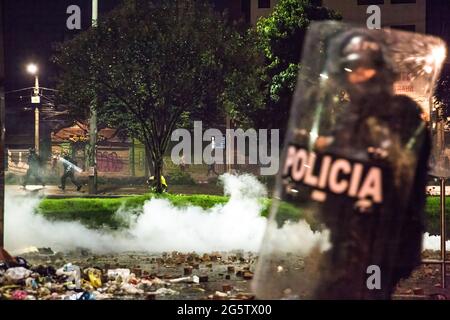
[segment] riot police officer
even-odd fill
[[[430,143],[427,129],[421,118],[421,109],[410,97],[394,95],[393,85],[399,75],[387,57],[386,48],[381,40],[373,37],[368,31],[346,31],[331,42],[328,53],[327,71],[331,82],[339,89],[345,91],[348,100],[336,122],[335,129],[330,136],[319,137],[316,142],[316,150],[361,162],[368,166],[376,165],[383,169],[383,203],[378,205],[367,199],[359,200],[327,192],[320,211],[321,219],[330,231],[331,249],[325,253],[320,264],[321,279],[316,292],[316,299],[389,299],[399,280],[410,275],[413,269],[421,263],[421,244],[424,227],[425,188],[427,177],[427,164],[430,151]],[[373,290],[367,286],[368,270],[374,266],[380,270],[381,288]]]
[[[66,153],[62,156],[65,161],[63,161],[63,167],[64,171],[62,176],[61,177],[61,184],[59,188],[64,191],[66,186],[66,180],[69,179],[71,180],[73,184],[77,187],[77,191],[81,191],[82,185],[75,177],[75,168],[76,162],[70,157],[68,153]]]
[[[24,189],[28,183],[29,185],[30,179],[34,179],[35,182],[44,186],[45,186],[45,184],[42,179],[40,174],[41,160],[39,156],[34,148],[30,148],[29,150],[28,161],[28,165],[29,167],[24,178],[23,183],[23,185]]]

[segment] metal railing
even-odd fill
[[[450,261],[446,259],[446,216],[445,209],[446,187],[446,183],[445,178],[441,177],[440,180],[440,206],[441,228],[441,235],[440,233],[441,241],[441,256],[439,260],[425,259],[421,262],[424,264],[437,264],[441,266],[441,287],[446,289],[446,265],[450,265]]]

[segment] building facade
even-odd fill
[[[369,5],[378,5],[381,12],[381,27],[388,27],[423,33],[426,33],[426,0],[344,0],[322,0],[322,5],[338,12],[342,15],[343,21],[365,25],[367,20],[370,15],[366,12]]]
[[[438,36],[445,40],[450,45],[450,1],[446,0],[427,0],[427,33],[433,35]],[[450,56],[448,53],[447,58],[447,64],[450,63]],[[448,68],[449,66],[445,66]]]
[[[144,177],[148,172],[145,149],[143,145],[135,139],[119,136],[117,130],[109,128],[104,128],[99,130],[99,140],[96,153],[98,175],[101,177]],[[87,176],[89,167],[88,160],[88,135],[89,129],[86,123],[76,122],[71,126],[63,128],[51,133],[51,151],[52,157],[44,159],[42,169],[46,176],[60,176],[62,173],[62,165],[57,162],[57,157],[68,153],[73,160],[74,159],[78,167],[84,171],[78,175]],[[13,149],[9,148],[7,151],[7,174],[23,176],[29,167],[27,161],[29,153],[29,149]]]
[[[427,11],[427,0],[315,0],[316,4],[327,7],[336,11],[342,15],[343,21],[352,23],[365,24],[370,15],[366,12],[369,5],[379,5],[381,12],[381,27],[389,27],[425,33],[427,25],[426,13]],[[251,24],[255,25],[259,18],[267,16],[272,12],[279,0],[250,0],[251,15]]]
[[[133,176],[141,177],[146,175],[146,156],[144,146],[135,139],[131,139],[127,137],[119,136],[117,129],[107,128],[99,129],[99,139],[96,153],[98,176],[112,177],[116,176],[120,177]],[[72,158],[75,159],[80,168],[86,172],[89,167],[88,160],[88,147],[87,143],[89,139],[88,135],[89,131],[89,126],[85,123],[77,122],[69,127],[63,128],[52,134],[52,154],[59,155],[66,153],[71,154]]]
[[[255,25],[259,18],[267,16],[273,11],[273,9],[278,2],[278,0],[250,0],[250,11],[251,11],[250,15],[251,25]]]

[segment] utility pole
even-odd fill
[[[35,108],[35,149],[37,154],[39,154],[39,146],[40,148],[39,141],[39,105],[37,104]],[[39,97],[39,82],[38,75],[36,72],[35,77],[35,84],[33,96],[35,97]],[[40,100],[40,98],[37,99]]]
[[[39,133],[39,109],[36,105],[35,110],[35,150],[38,155],[39,153]]]
[[[97,194],[97,167],[96,163],[97,143],[97,116],[96,105],[97,97],[95,97],[92,102],[90,106],[89,134],[90,138],[90,151],[88,155],[89,157],[89,177],[88,186],[89,194]],[[94,29],[97,25],[98,15],[98,0],[92,0],[92,26]]]
[[[0,261],[9,263],[15,260],[8,254],[4,248],[4,241],[5,237],[4,232],[4,198],[5,194],[4,191],[5,185],[4,181],[5,161],[5,118],[4,114],[5,110],[4,79],[4,62],[3,39],[3,3],[4,2],[0,1]]]
[[[33,94],[31,98],[31,103],[36,106],[35,107],[35,149],[38,154],[39,152],[39,147],[40,149],[39,140],[39,108],[40,100],[39,91],[39,87],[38,68],[36,64],[32,63],[27,66],[27,72],[35,76],[35,82],[33,90]]]

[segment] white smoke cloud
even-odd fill
[[[198,252],[227,251],[238,249],[255,252],[259,250],[267,225],[267,219],[260,216],[262,209],[261,198],[268,195],[264,187],[255,177],[248,175],[234,176],[225,174],[221,179],[224,185],[224,193],[231,197],[225,205],[217,205],[209,209],[192,206],[180,208],[174,206],[166,199],[151,199],[144,204],[143,213],[137,216],[131,212],[118,210],[117,215],[130,222],[130,228],[119,231],[93,230],[87,228],[78,222],[50,221],[39,215],[33,213],[40,201],[39,197],[27,197],[19,196],[11,191],[7,191],[5,199],[5,248],[14,253],[29,247],[49,247],[59,251],[73,250],[80,247],[89,249],[96,253],[132,251],[158,252],[175,250],[185,252],[194,251]],[[314,232],[304,220],[299,222],[286,224],[281,228],[273,228],[266,244],[288,251],[306,255],[313,248],[317,245],[325,250],[329,247],[328,232]],[[439,249],[439,237],[424,235],[424,249]]]
[[[288,253],[288,252],[295,253],[300,256],[307,256],[311,250],[317,248],[322,252],[329,250],[331,248],[331,244],[329,241],[329,230],[326,229],[322,231],[313,231],[308,223],[304,220],[300,220],[296,222],[287,221],[282,228],[278,228],[275,222],[268,223],[268,227],[267,238],[265,243],[266,247],[265,249],[269,252]]]
[[[131,223],[130,228],[117,232],[88,229],[79,222],[49,221],[43,217],[33,213],[40,199],[14,195],[12,192],[7,192],[5,204],[5,240],[6,248],[12,252],[19,251],[30,246],[41,247],[50,247],[56,250],[66,251],[80,247],[87,248],[98,253],[128,251],[137,251],[158,252],[175,250],[182,251],[194,251],[201,252],[238,249],[252,251],[258,251],[266,226],[266,219],[260,216],[262,208],[261,198],[267,194],[263,185],[255,178],[249,175],[235,176],[225,174],[222,178],[224,185],[225,194],[230,195],[230,199],[225,205],[217,205],[210,209],[205,210],[199,207],[191,206],[183,208],[174,207],[168,200],[160,199],[151,199],[144,204],[143,213],[137,217],[131,213],[121,211],[117,213],[122,218],[128,219]]]
[[[439,236],[430,235],[429,233],[425,233],[423,239],[423,250],[434,250],[439,251],[440,249],[440,247],[441,237]],[[447,240],[446,243],[446,251],[450,251],[450,240]]]

